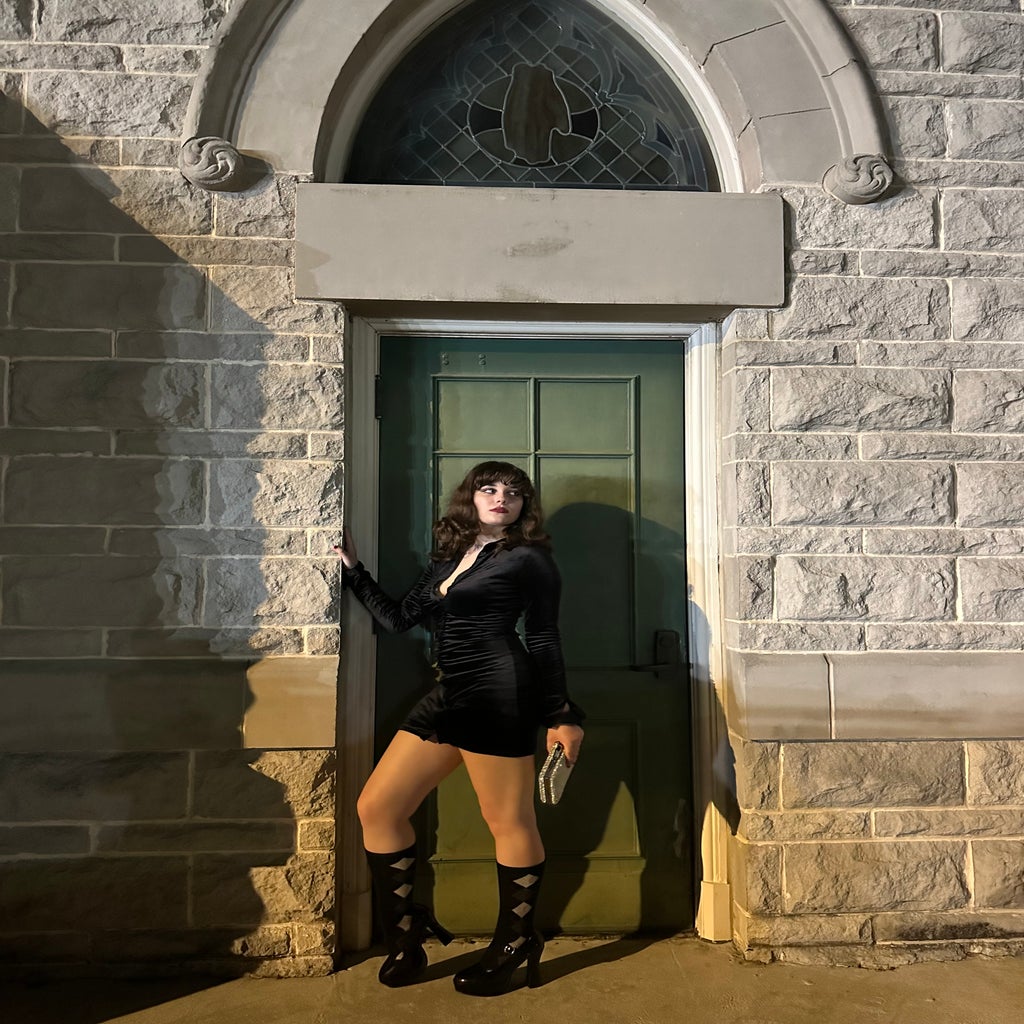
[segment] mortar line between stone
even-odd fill
[[[830,739],[836,739],[835,691],[834,668],[834,663],[828,654],[823,654],[827,668],[827,688],[829,723]]]

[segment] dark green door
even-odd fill
[[[465,472],[482,459],[501,458],[523,467],[537,483],[564,583],[561,624],[571,694],[587,711],[585,749],[562,804],[538,811],[549,859],[541,923],[577,933],[689,928],[693,925],[689,686],[684,660],[686,608],[682,431],[683,342],[383,338],[381,350],[380,567],[384,587],[398,593],[415,578],[430,544],[430,525]],[[432,840],[434,897],[440,919],[458,933],[484,933],[493,923],[493,846],[463,769],[444,783],[427,815]],[[432,684],[428,635],[381,638],[378,659],[378,744],[385,745],[409,706]]]

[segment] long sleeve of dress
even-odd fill
[[[548,553],[534,547],[529,553],[524,569],[524,584],[527,594],[524,627],[526,645],[534,663],[542,689],[543,703],[542,717],[545,725],[580,724],[585,716],[582,710],[569,699],[558,622],[561,581],[557,568]]]
[[[435,602],[433,588],[434,569],[428,566],[412,589],[399,602],[386,594],[373,577],[360,562],[350,568],[342,566],[343,586],[351,591],[383,628],[392,633],[404,632],[423,622],[431,613]]]

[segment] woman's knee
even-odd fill
[[[481,806],[481,812],[493,838],[501,839],[537,832],[536,818],[532,808],[524,809],[498,805],[491,807]]]
[[[364,828],[377,826],[397,824],[407,819],[401,808],[396,806],[390,798],[377,787],[365,787],[357,799],[356,808],[360,822]]]

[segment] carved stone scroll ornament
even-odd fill
[[[223,138],[215,137],[194,137],[183,143],[179,156],[179,167],[184,177],[194,185],[209,191],[233,191],[244,187],[247,178],[244,158],[233,145]]]
[[[893,185],[894,172],[885,158],[877,154],[858,154],[846,158],[826,171],[821,184],[827,193],[846,204],[857,205],[872,203],[882,198]]]

